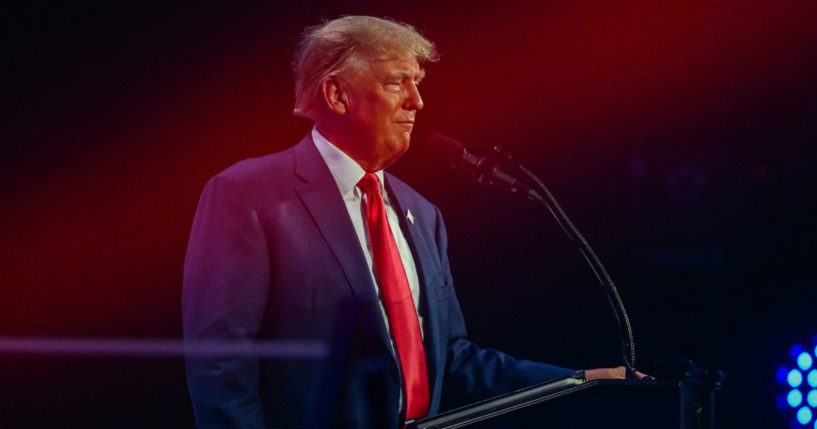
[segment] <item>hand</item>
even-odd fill
[[[585,370],[585,376],[588,381],[596,380],[621,379],[626,379],[626,370],[624,366],[620,366],[615,368],[607,368],[591,369]],[[639,379],[648,378],[653,379],[646,374],[636,371],[636,375]]]

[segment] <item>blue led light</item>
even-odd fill
[[[797,420],[803,425],[804,425],[808,424],[811,420],[813,416],[811,409],[807,407],[803,407],[798,410],[797,415]]]
[[[787,382],[787,377],[789,370],[789,369],[784,366],[780,366],[777,370],[775,374],[775,377],[779,384],[786,384]]]
[[[791,387],[795,388],[799,387],[802,383],[803,379],[802,374],[798,369],[792,369],[787,376],[787,382]]]
[[[807,403],[813,408],[817,408],[817,390],[812,390],[808,393],[807,398]]]
[[[803,346],[802,344],[798,343],[792,346],[789,350],[789,355],[792,359],[796,360],[799,355],[806,350]]]
[[[808,384],[812,387],[817,387],[817,370],[813,370],[808,373],[807,378]]]
[[[797,358],[797,363],[799,367],[803,370],[807,370],[812,367],[813,361],[812,356],[808,353],[806,352],[802,352]]]
[[[802,393],[798,390],[791,390],[787,396],[787,402],[792,408],[796,408],[801,405],[802,401],[803,401],[803,397]]]
[[[783,394],[779,395],[777,395],[775,402],[776,407],[779,411],[784,412],[791,410],[791,408],[788,403],[787,400],[787,395]]]

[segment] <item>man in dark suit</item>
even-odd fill
[[[347,414],[331,426],[361,427],[377,414],[377,427],[400,428],[405,420],[438,413],[448,397],[460,402],[484,398],[545,380],[572,374],[576,371],[513,358],[498,351],[480,348],[468,339],[448,264],[446,230],[438,209],[400,180],[382,171],[407,151],[416,114],[424,106],[418,87],[425,73],[422,64],[438,59],[434,45],[406,24],[376,18],[352,16],[330,21],[306,31],[295,60],[296,114],[313,119],[315,127],[302,141],[285,152],[239,162],[211,179],[204,189],[194,221],[184,271],[183,316],[185,340],[330,339],[345,305],[354,299],[375,324],[374,347],[390,358],[361,384],[368,393],[356,399],[377,403],[347,403]],[[245,355],[227,358],[188,358],[188,384],[199,428],[303,427],[316,413],[316,395],[321,388],[319,366],[302,362],[269,362]],[[618,377],[624,369],[588,370],[588,377]]]

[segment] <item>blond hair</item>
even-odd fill
[[[413,26],[393,20],[364,16],[345,16],[306,29],[296,51],[293,63],[293,69],[295,77],[295,115],[314,119],[315,110],[318,105],[321,83],[326,77],[355,70],[373,59],[379,60],[414,56],[420,64],[437,61],[439,57],[435,45],[423,36]]]

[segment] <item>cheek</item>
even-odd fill
[[[363,120],[370,122],[385,122],[394,116],[395,111],[393,105],[381,99],[377,99],[373,100],[370,100],[360,112]]]
[[[401,101],[402,97],[399,94],[387,93],[372,99],[370,104],[380,118],[394,118],[397,114],[402,104]]]

